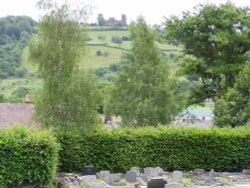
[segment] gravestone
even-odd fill
[[[209,176],[210,178],[214,178],[215,174],[214,169],[211,169],[209,172]]]
[[[243,169],[242,172],[243,174],[250,175],[250,169]]]
[[[183,184],[179,183],[169,183],[171,184],[166,184],[164,188],[182,188],[185,186]]]
[[[140,176],[140,168],[138,167],[131,167],[130,171],[135,172],[137,177]]]
[[[121,179],[121,174],[119,173],[111,173],[110,176],[110,182],[115,183],[119,182],[123,179]]]
[[[82,176],[82,181],[88,182],[88,183],[92,182],[96,182],[96,176],[94,175],[85,175],[87,176]]]
[[[88,187],[84,186],[86,187],[82,186],[85,188],[85,187],[87,188],[90,187],[88,188],[111,188],[111,186],[104,182],[91,182],[93,183],[89,183],[88,186]]]
[[[136,177],[136,172],[131,171],[127,171],[125,177],[127,182],[130,183],[136,183],[137,180],[136,179],[137,175]]]
[[[96,175],[96,170],[94,166],[88,165],[86,166],[84,166],[82,172],[83,176],[88,175]]]
[[[104,170],[102,171],[100,171],[99,174],[100,178],[106,182],[108,184],[112,183],[110,181],[110,171]]]
[[[165,186],[166,183],[167,185],[167,181],[163,179],[150,179],[152,180],[148,181],[147,186],[147,188],[164,188]]]
[[[180,183],[182,182],[183,176],[183,172],[179,171],[175,171],[172,173],[173,181],[173,182]]]
[[[159,172],[157,171],[160,170],[156,167],[146,167],[148,168],[144,168],[144,180],[147,181],[148,181],[152,178],[159,176]]]
[[[205,171],[203,170],[205,169],[194,169],[193,174],[194,175],[199,175],[197,176],[202,175],[203,175]]]

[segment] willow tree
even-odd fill
[[[114,88],[111,94],[111,99],[108,105],[108,112],[121,117],[124,125],[133,127],[144,126],[156,126],[159,124],[168,124],[172,119],[180,110],[180,102],[182,101],[179,96],[174,94],[176,83],[171,79],[167,62],[162,59],[162,54],[155,45],[155,35],[151,29],[147,25],[143,18],[139,18],[136,23],[130,24],[130,28],[132,43],[132,48],[130,52],[124,56],[129,62],[123,66],[120,71],[116,82],[115,83]]]
[[[78,67],[82,55],[83,55],[85,48],[84,34],[80,22],[86,15],[86,9],[74,9],[68,4],[60,5],[43,0],[38,2],[39,7],[47,12],[42,18],[38,25],[38,35],[32,42],[30,48],[31,59],[32,59],[38,63],[40,72],[43,78],[43,88],[36,105],[36,115],[40,121],[46,125],[58,125],[79,124],[95,124],[98,120],[97,112],[99,96],[91,77],[80,75],[86,73],[80,73]]]

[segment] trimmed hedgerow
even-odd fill
[[[58,136],[62,149],[60,152],[60,169],[63,171],[81,171],[83,166],[90,164],[94,165],[98,170],[102,170],[106,169],[117,172],[123,172],[127,170],[132,166],[146,167],[153,166],[159,166],[169,170],[191,170],[196,168],[211,169],[218,171],[241,171],[242,169],[250,167],[250,130],[241,128],[234,129],[226,128],[221,129],[217,128],[207,129],[198,128],[168,127],[156,128],[126,129],[103,130],[87,135],[78,135],[67,132],[61,132]]]
[[[52,181],[54,176],[56,172],[56,168],[58,163],[58,157],[59,145],[56,141],[55,137],[51,133],[50,131],[30,129],[24,126],[16,126],[14,127],[0,130],[0,183],[1,187],[19,187],[23,185],[33,185],[36,187],[43,187],[48,185]]]

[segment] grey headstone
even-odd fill
[[[250,169],[243,169],[242,172],[243,174],[250,175]]]
[[[180,183],[182,182],[183,176],[183,172],[179,171],[174,171],[172,175],[173,177],[173,182]]]
[[[111,188],[111,186],[104,182],[92,182],[94,183],[90,183],[89,186],[91,188]]]
[[[119,173],[111,173],[110,176],[110,182],[111,184],[120,182],[122,179],[121,178],[121,174]]]
[[[204,174],[205,170],[204,172],[204,169],[194,169],[193,174],[194,175],[200,175]]]
[[[130,171],[135,172],[136,172],[136,175],[139,176],[140,176],[140,168],[138,167],[131,167]]]
[[[144,168],[145,181],[148,181],[152,178],[159,176],[159,168],[155,167],[146,167],[148,168]]]
[[[110,181],[110,171],[104,170],[102,171],[100,171],[99,175],[102,180],[103,180],[108,184],[112,183]]]
[[[137,175],[136,177],[136,172],[131,171],[127,171],[125,177],[126,177],[126,181],[129,183],[136,183],[136,179]]]
[[[215,173],[213,169],[212,168],[209,172],[209,177],[212,178],[215,176]]]
[[[163,188],[183,188],[184,187],[183,184],[179,183],[172,183],[168,184],[165,184],[165,187]]]
[[[96,182],[96,176],[94,175],[85,175],[87,176],[82,176],[82,181],[86,181],[87,183]]]

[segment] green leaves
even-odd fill
[[[249,86],[250,80],[250,62],[246,62],[248,63],[245,65],[243,70],[242,70],[237,78],[233,88],[229,89],[225,95],[223,97],[219,98],[215,106],[215,112],[216,116],[215,120],[215,124],[220,127],[227,126],[235,127],[238,126],[243,126],[249,121],[250,115],[250,102],[249,98],[250,90],[250,84]]]
[[[31,58],[39,64],[40,71],[44,79],[43,88],[39,95],[37,96],[36,109],[36,117],[45,126],[63,127],[69,126],[90,129],[92,124],[98,124],[99,122],[97,111],[100,100],[100,95],[96,88],[95,81],[91,75],[78,71],[78,66],[80,62],[80,57],[84,54],[85,48],[85,42],[83,39],[82,25],[81,27],[80,22],[81,16],[88,10],[73,10],[70,4],[56,5],[46,0],[42,0],[38,2],[40,7],[44,7],[47,12],[38,25],[38,35],[36,40],[31,45],[30,50]]]
[[[69,132],[59,133],[58,137],[62,147],[60,154],[60,169],[64,171],[81,171],[82,167],[87,164],[92,164],[99,170],[110,170],[114,172],[124,172],[128,170],[133,166],[138,166],[142,168],[152,166],[159,166],[169,170],[192,170],[195,168],[214,169],[217,171],[240,171],[250,165],[250,131],[243,128],[229,129],[231,128],[214,128],[210,129],[196,128],[172,127],[161,127],[155,128],[148,127],[140,128],[120,128],[113,130],[100,130],[95,133],[87,135],[77,135]]]
[[[39,130],[29,129],[24,126],[16,126],[12,128],[0,130],[0,175],[1,173],[0,181],[0,185],[7,185],[10,187],[14,187],[23,183],[31,184],[33,185],[38,184],[37,187],[43,186],[52,181],[56,171],[58,159],[59,146],[51,132],[43,130]],[[43,151],[43,154],[40,152]]]
[[[166,20],[165,30],[166,32],[165,38],[171,43],[183,45],[185,55],[192,55],[192,61],[188,60],[184,58],[182,72],[185,75],[190,73],[197,76],[202,79],[202,83],[206,89],[208,90],[202,93],[196,93],[190,97],[198,101],[199,98],[214,98],[222,96],[226,92],[229,87],[232,87],[236,76],[246,62],[246,54],[250,47],[250,41],[249,37],[250,31],[250,23],[249,8],[245,7],[243,8],[237,7],[229,2],[218,6],[212,4],[200,5],[195,9],[193,13],[188,12],[184,13],[181,18],[175,17]]]
[[[174,94],[176,87],[175,81],[170,76],[168,65],[168,62],[164,62],[161,54],[159,50],[155,45],[155,34],[147,25],[143,18],[139,17],[137,22],[130,25],[130,29],[132,42],[132,51],[124,56],[130,62],[122,66],[112,91],[109,103],[107,108],[109,113],[122,117],[123,125],[132,127],[147,126],[156,126],[159,124],[166,124],[170,122],[172,117],[181,109],[181,105],[176,105],[175,100],[179,99],[180,104],[183,100]]]

